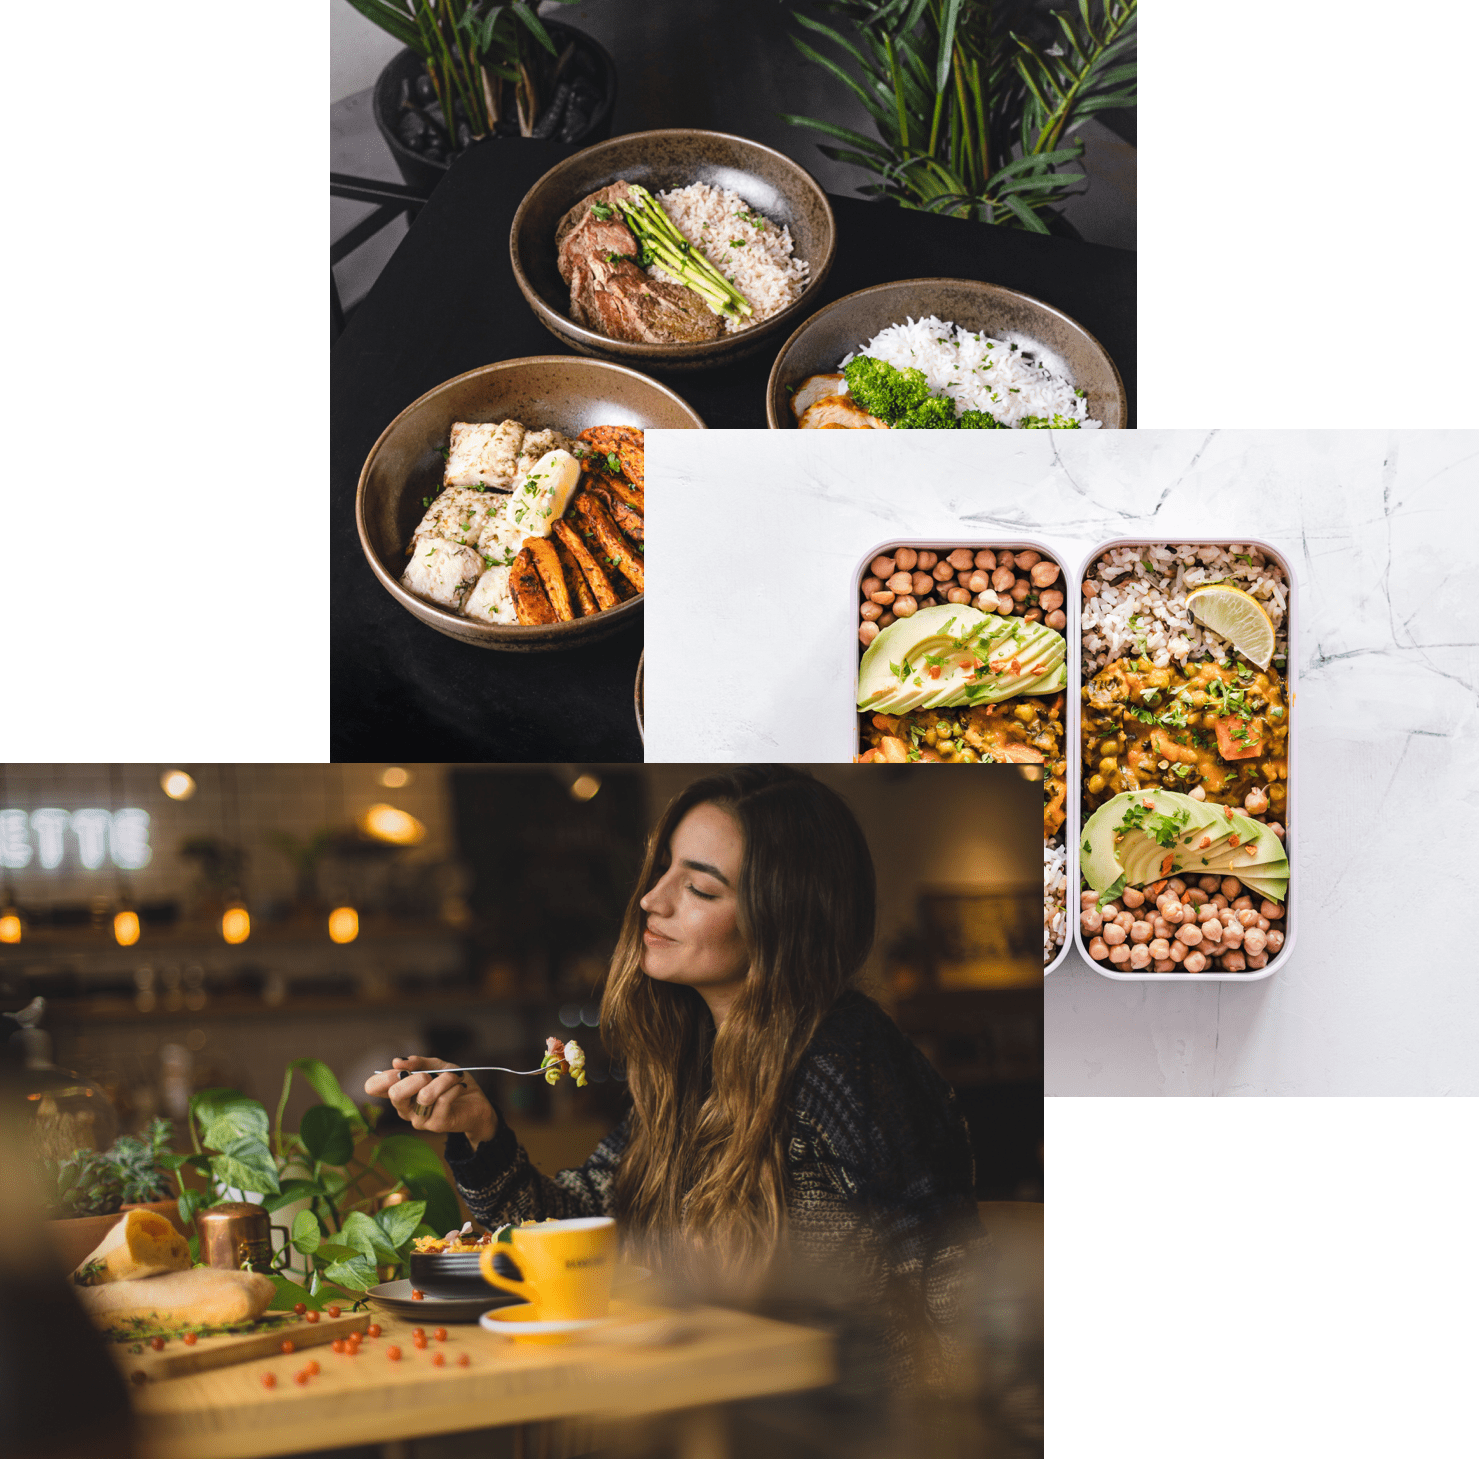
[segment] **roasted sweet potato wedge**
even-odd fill
[[[574,601],[575,613],[577,617],[591,616],[600,610],[589,584],[570,550],[563,542],[556,539],[555,549],[565,570]]]
[[[622,472],[639,493],[644,489],[645,455],[644,436],[641,430],[625,426],[595,426],[581,433],[579,439],[604,456],[615,454],[621,464]]]
[[[556,617],[560,621],[572,621],[574,614],[562,564],[553,544],[546,538],[526,539],[524,546],[541,580]]]
[[[516,557],[511,567],[509,581],[518,623],[526,625],[541,625],[557,622],[555,611],[547,595],[540,575],[533,562],[527,546]]]
[[[593,594],[600,611],[616,606],[620,600],[610,579],[587,547],[580,534],[568,520],[562,519],[555,523],[554,531],[559,540],[569,551],[577,563]]]
[[[618,495],[603,486],[595,492],[621,531],[633,542],[643,542],[645,529],[643,516]]]
[[[576,493],[571,505],[580,521],[582,534],[587,530],[591,531],[601,557],[623,574],[639,593],[644,591],[643,567],[640,560],[615,526],[611,518],[594,494],[587,489]]]

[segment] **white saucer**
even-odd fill
[[[483,1313],[479,1318],[479,1324],[483,1329],[508,1338],[541,1337],[572,1335],[607,1325],[620,1318],[624,1304],[612,1302],[612,1313],[600,1319],[533,1321],[524,1319],[523,1314],[531,1310],[531,1304],[519,1303]]]

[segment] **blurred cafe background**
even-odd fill
[[[225,1084],[274,1105],[287,1061],[312,1054],[329,1065],[352,1094],[396,1054],[425,1053],[464,1063],[527,1067],[548,1035],[588,1030],[593,1082],[589,1092],[506,1076],[493,1091],[544,1170],[581,1162],[614,1121],[622,1095],[595,1038],[600,980],[639,866],[647,828],[670,796],[705,767],[532,765],[9,765],[0,789],[0,1011],[21,1015],[28,1058],[85,1073],[104,1093],[124,1134],[160,1115],[181,1120],[193,1090]],[[874,846],[880,885],[880,932],[863,986],[885,1004],[956,1089],[978,1140],[981,1199],[1041,1199],[1041,1009],[1033,827],[1018,806],[1036,805],[1041,788],[1009,772],[979,804],[947,775],[895,777],[887,767],[813,767],[848,797]],[[969,946],[984,926],[993,948]],[[300,1084],[293,1099],[305,1107],[314,1095]]]

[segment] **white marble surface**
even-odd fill
[[[1175,540],[1261,538],[1284,550],[1299,574],[1299,924],[1294,954],[1276,976],[1248,985],[1120,983],[1101,977],[1074,954],[1046,983],[1046,1090],[1053,1094],[1479,1094],[1479,962],[1470,931],[1479,907],[1463,857],[1466,817],[1479,809],[1479,432],[1155,432],[1117,433],[653,433],[648,445],[647,749],[649,760],[841,760],[851,756],[852,578],[859,557],[886,538],[965,535],[1039,538],[1076,567],[1101,540],[1147,532]]]

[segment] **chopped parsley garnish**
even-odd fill
[[[597,202],[591,205],[591,213],[596,220],[601,222],[610,221],[615,215],[615,210],[611,205],[604,202]]]

